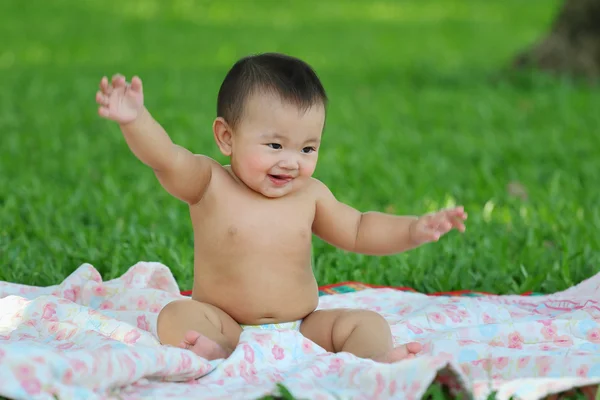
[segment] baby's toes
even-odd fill
[[[191,345],[183,341],[182,342],[181,341],[177,347],[183,349],[189,349]]]
[[[194,345],[198,339],[198,338],[202,336],[199,332],[190,330],[191,331],[187,331],[184,336],[184,341],[190,344],[190,345]]]
[[[422,346],[420,343],[416,342],[411,342],[406,344],[406,348],[408,352],[412,354],[416,354],[422,351]]]

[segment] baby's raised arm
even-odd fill
[[[436,241],[453,228],[464,231],[463,222],[467,216],[462,207],[458,207],[418,217],[394,215],[371,211],[363,213],[337,200],[328,188],[321,182],[315,180],[316,208],[315,219],[313,223],[313,232],[320,238],[336,247],[352,252],[371,255],[389,255],[405,251],[419,246],[428,242]]]
[[[155,174],[162,185],[170,194],[188,203],[193,204],[200,200],[211,178],[211,160],[207,157],[193,154],[181,146],[174,144],[166,132],[143,105],[143,93],[141,80],[137,77],[133,77],[130,85],[122,75],[115,75],[110,85],[107,78],[103,77],[100,84],[100,90],[96,95],[96,100],[100,107],[98,111],[100,116],[118,123],[130,149],[139,160],[154,170]]]

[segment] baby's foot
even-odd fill
[[[196,354],[210,361],[211,360],[226,358],[230,355],[221,345],[201,334],[195,331],[188,331],[184,336],[184,340],[180,343],[178,347],[190,350]]]
[[[380,356],[372,358],[375,361],[385,363],[394,363],[406,359],[410,359],[414,358],[416,354],[422,350],[422,345],[417,342],[411,342],[406,344],[396,347],[384,354]]]

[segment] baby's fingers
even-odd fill
[[[457,216],[453,216],[448,213],[440,213],[433,216],[427,225],[427,228],[438,232],[442,235],[448,233],[451,229],[455,228],[462,232],[466,229],[463,223],[463,219]]]
[[[464,211],[464,207],[460,206],[461,207],[456,207],[452,209],[446,211],[446,214],[450,217],[454,217],[463,219],[463,220],[467,218],[467,213]]]
[[[452,215],[451,213],[444,213],[439,215],[437,219],[437,229],[445,234],[451,230],[451,229],[455,228],[462,232],[466,229],[463,223],[463,219],[459,216]]]
[[[102,91],[98,91],[96,94],[96,101],[99,106],[98,113],[101,117],[108,118],[110,117],[109,102],[109,97],[101,92]]]
[[[441,236],[437,229],[432,228],[425,224],[423,224],[416,228],[413,234],[413,239],[418,243],[422,243],[433,242],[438,241]]]
[[[102,106],[100,108],[99,106],[98,112],[99,116],[103,117],[104,118],[110,118],[110,111],[108,107]]]
[[[452,225],[461,232],[464,232],[466,228],[465,227],[464,223],[462,221],[464,220],[455,217],[455,218],[452,219]]]
[[[99,90],[96,94],[96,103],[102,106],[108,106],[109,104],[109,97],[100,91]]]
[[[100,86],[100,90],[103,94],[110,95],[112,91],[112,87],[109,85],[108,78],[105,76],[101,79],[100,83],[99,88]]]
[[[440,222],[440,228],[441,226],[445,233],[449,231],[453,228],[455,228],[462,232],[466,231],[465,230],[465,226],[463,222],[466,218],[465,212],[457,214],[453,213],[449,213],[445,214],[442,222]]]
[[[431,229],[427,229],[422,232],[422,241],[425,242],[435,242],[439,240],[442,235],[442,234],[439,230]]]
[[[449,212],[448,215],[449,218],[452,223],[452,226],[462,232],[466,231],[465,230],[465,226],[463,221],[467,219],[468,216],[463,207],[457,207]]]
[[[447,214],[443,212],[439,212],[430,216],[427,221],[426,225],[428,229],[439,231],[447,232],[451,229],[452,225]]]
[[[142,83],[141,79],[137,76],[134,76],[132,79],[131,84],[131,90],[135,91],[136,92],[142,92]]]
[[[114,74],[112,78],[112,84],[113,88],[122,87],[126,86],[126,81],[124,76],[120,74]]]

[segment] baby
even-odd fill
[[[161,343],[188,349],[209,360],[228,357],[237,345],[241,332],[246,329],[294,329],[329,352],[348,352],[360,357],[388,363],[412,357],[421,350],[421,344],[413,342],[394,347],[389,323],[381,316],[369,310],[339,309],[318,310],[318,286],[311,267],[312,234],[343,250],[370,255],[392,255],[436,240],[454,228],[463,231],[466,214],[461,206],[418,217],[359,211],[337,200],[325,184],[312,177],[317,164],[326,114],[327,96],[319,79],[311,67],[301,60],[286,55],[269,53],[246,57],[238,61],[227,74],[218,94],[216,118],[213,123],[213,135],[218,148],[230,161],[230,165],[223,166],[207,156],[194,154],[174,143],[145,107],[141,80],[135,75],[128,84],[123,76],[115,75],[110,82],[103,76],[96,97],[100,116],[118,123],[131,152],[152,170],[166,191],[188,204],[194,235],[194,277],[192,298],[170,302],[159,312],[156,333]]]

